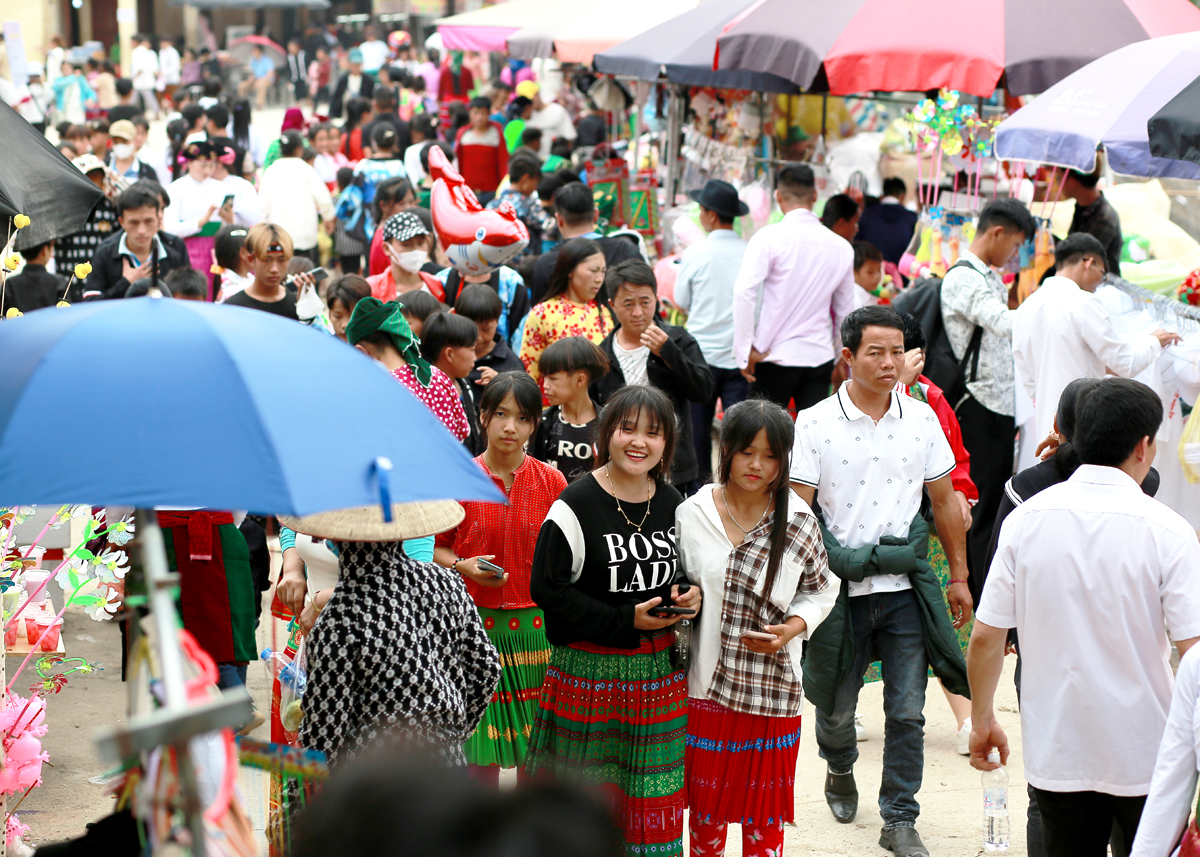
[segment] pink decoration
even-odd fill
[[[16,841],[21,839],[30,833],[30,829],[28,825],[22,824],[16,815],[12,814],[7,818],[5,835],[6,839],[6,845],[11,849]]]

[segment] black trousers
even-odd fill
[[[1111,837],[1114,857],[1123,857],[1128,854],[1132,845],[1147,796],[1121,797],[1098,792],[1052,792],[1034,788],[1043,826],[1046,850],[1049,857],[1106,857]]]
[[[718,368],[710,366],[709,370],[714,380],[714,392],[708,402],[690,402],[695,449],[699,474],[697,480],[699,487],[712,481],[712,455],[713,451],[712,432],[712,424],[715,416],[718,398],[726,410],[746,399],[749,391],[749,383],[738,369]]]
[[[979,500],[973,510],[973,523],[967,534],[967,554],[969,574],[969,586],[976,609],[979,604],[987,571],[987,554],[1000,501],[1007,481],[1012,477],[1014,468],[1016,428],[1014,418],[996,413],[986,408],[972,397],[967,397],[956,410],[962,433],[963,444],[970,456],[970,474],[979,491]]]
[[[832,360],[817,367],[793,367],[761,362],[756,365],[754,373],[757,380],[750,385],[750,398],[764,397],[786,408],[790,400],[795,399],[797,411],[803,410],[818,403],[830,395],[831,377],[834,365]]]

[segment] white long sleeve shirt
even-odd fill
[[[164,43],[158,54],[158,62],[163,84],[168,85],[179,85],[181,78],[181,58],[175,47],[169,43]]]
[[[1180,661],[1165,729],[1160,743],[1150,788],[1130,857],[1169,857],[1176,852],[1176,845],[1187,824],[1195,799],[1197,783],[1200,778],[1200,647],[1192,647]]]
[[[211,178],[199,183],[189,175],[184,175],[170,184],[168,192],[171,202],[164,212],[164,229],[172,234],[185,238],[193,236],[200,232],[202,227],[200,219],[212,205],[219,207],[228,191],[222,183]],[[214,220],[218,218],[215,210],[209,219]]]
[[[238,226],[251,227],[263,220],[262,209],[259,203],[257,192],[252,184],[246,180],[233,175],[228,175],[223,179],[219,180],[226,189],[226,195],[233,194],[235,198],[233,203],[234,221]]]
[[[793,209],[777,223],[760,228],[748,242],[734,290],[734,355],[738,368],[746,368],[752,344],[760,353],[770,352],[763,362],[792,367],[817,367],[834,359],[837,332],[843,318],[855,309],[852,245],[825,227],[809,209]],[[761,291],[761,308],[755,311]]]
[[[674,293],[676,305],[688,313],[687,330],[696,340],[707,363],[714,368],[738,369],[733,350],[734,319],[733,314],[733,300],[734,288],[746,250],[746,243],[731,229],[716,229],[703,241],[692,245],[684,251]]]
[[[262,173],[259,188],[259,198],[264,220],[281,226],[289,233],[297,251],[316,247],[319,227],[318,215],[328,221],[335,217],[331,194],[314,169],[298,157],[285,157],[276,161]]]
[[[1049,278],[1015,311],[1012,330],[1013,358],[1017,375],[1036,406],[1036,438],[1046,437],[1052,429],[1059,398],[1064,388],[1076,378],[1103,378],[1108,370],[1121,377],[1132,378],[1151,365],[1160,352],[1160,344],[1156,337],[1146,334],[1123,336],[1118,334],[1108,313],[1101,302],[1070,279],[1058,276]]]

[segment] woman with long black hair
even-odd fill
[[[726,410],[721,427],[718,483],[704,487],[680,506],[675,514],[680,562],[690,582],[699,587],[710,609],[693,640],[688,682],[689,709],[685,761],[692,844],[703,843],[707,853],[723,853],[728,823],[741,823],[744,857],[782,854],[783,823],[793,821],[793,793],[803,700],[801,665],[802,643],[831,611],[837,596],[818,524],[810,508],[790,490],[788,473],[795,425],[784,410],[768,400],[752,399]]]

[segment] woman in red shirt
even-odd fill
[[[536,710],[551,651],[543,627],[543,615],[530,595],[530,580],[534,550],[542,522],[567,482],[557,470],[525,454],[524,450],[541,417],[541,393],[536,382],[522,372],[507,372],[496,375],[485,388],[481,401],[481,423],[487,435],[487,448],[475,461],[508,497],[507,505],[464,501],[466,516],[458,527],[437,536],[434,562],[460,571],[483,620],[486,633],[501,655],[502,679],[480,724],[464,748],[475,777],[498,787],[500,767],[522,770]],[[481,566],[481,559],[501,568],[498,573]]]
[[[362,129],[373,119],[373,106],[370,100],[362,98],[351,98],[346,106],[347,117],[341,129],[342,135],[340,150],[353,165],[366,157],[363,146]]]

